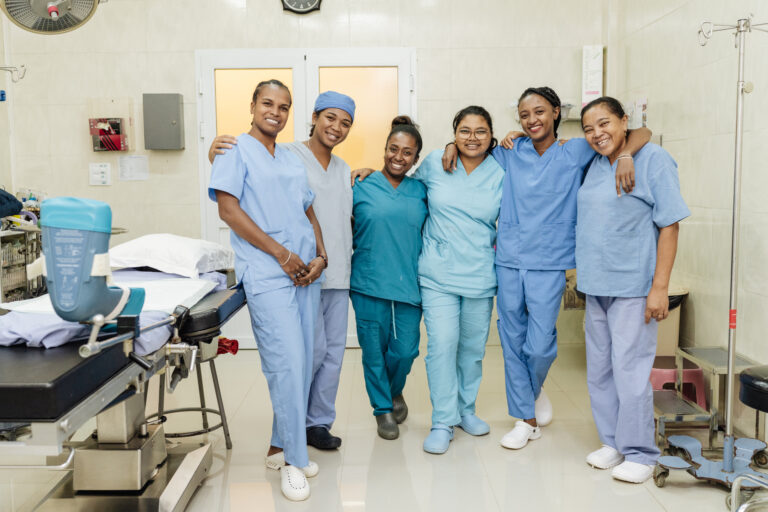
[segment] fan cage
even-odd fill
[[[0,5],[15,24],[22,28],[33,32],[46,34],[66,32],[74,29],[86,22],[93,16],[99,0],[70,0],[71,9],[62,9],[62,13],[56,21],[45,14],[46,0],[4,0]]]

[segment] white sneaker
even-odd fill
[[[553,407],[544,389],[541,389],[539,397],[535,400],[535,417],[539,426],[546,426],[551,423],[553,416]]]
[[[612,447],[604,445],[601,448],[588,454],[585,461],[591,466],[598,469],[609,469],[623,462],[624,461],[624,457],[619,451]]]
[[[520,449],[527,445],[529,440],[535,440],[541,438],[541,432],[539,427],[534,427],[522,421],[517,421],[513,429],[502,437],[501,442],[502,446],[509,449]]]
[[[654,466],[637,463],[629,461],[624,461],[624,462],[613,468],[611,475],[615,479],[632,483],[642,483],[651,478],[653,474]]]
[[[279,470],[285,465],[284,452],[279,452],[265,458],[265,465],[268,469]],[[308,465],[300,469],[304,472],[306,477],[310,478],[316,476],[319,472],[319,467],[317,463],[312,461],[309,461]]]
[[[307,499],[310,495],[310,487],[304,472],[300,469],[294,466],[289,465],[285,465],[280,468],[281,478],[281,488],[282,492],[287,499],[294,501],[302,501]]]

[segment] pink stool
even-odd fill
[[[683,395],[688,399],[695,402],[703,409],[707,410],[703,372],[704,371],[693,363],[684,359],[683,362]],[[674,356],[658,356],[655,359],[650,378],[653,390],[669,389],[674,389],[677,371]],[[693,386],[693,390],[689,389]]]

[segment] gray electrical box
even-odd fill
[[[183,104],[183,96],[179,94],[143,94],[144,137],[146,150],[181,150],[185,148]]]

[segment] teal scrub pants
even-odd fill
[[[476,400],[482,376],[482,362],[489,331],[493,302],[493,298],[470,298],[422,287],[421,291],[423,312],[428,337],[427,352],[425,360],[431,400],[433,409],[432,418],[432,425],[454,426],[461,422],[461,417],[474,414]]]
[[[418,355],[420,332],[421,308],[406,303],[376,298],[351,291],[350,295],[356,318],[358,340],[362,350],[362,358],[366,388],[375,417],[393,411],[392,398],[401,394],[414,360]]]

